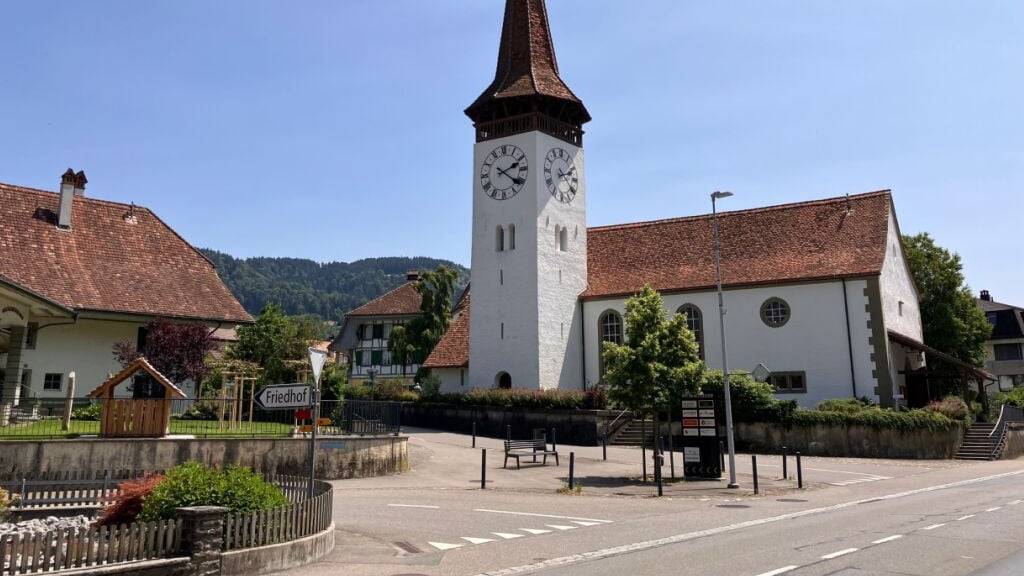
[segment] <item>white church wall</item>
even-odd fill
[[[468,368],[435,368],[431,370],[431,374],[437,377],[440,381],[440,392],[445,394],[452,393],[460,393],[468,391],[471,388],[466,384]]]
[[[778,398],[795,400],[802,406],[813,407],[825,399],[850,397],[854,395],[850,356],[851,342],[853,350],[853,373],[857,380],[857,395],[872,395],[873,387],[864,292],[865,280],[848,280],[845,295],[849,299],[850,335],[848,339],[842,282],[824,282],[768,286],[725,290],[727,343],[730,369],[752,370],[759,362],[776,372],[803,371],[806,375],[806,393],[779,393]],[[709,291],[668,294],[663,295],[666,308],[673,313],[684,304],[694,304],[701,310],[703,318],[705,359],[710,368],[721,369],[721,349],[716,293]],[[605,310],[612,309],[624,314],[625,298],[604,300],[589,300],[584,303],[584,320],[586,328],[586,366],[588,383],[598,382],[598,319]],[[770,297],[781,298],[789,304],[791,314],[788,323],[778,328],[768,327],[760,318],[761,305]]]
[[[922,342],[923,336],[918,295],[903,253],[898,226],[893,212],[891,210],[888,221],[887,245],[885,258],[880,279],[880,286],[883,303],[883,312],[886,328]]]

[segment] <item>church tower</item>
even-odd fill
[[[587,228],[582,125],[591,119],[582,102],[559,77],[544,0],[507,0],[494,82],[464,111],[474,122],[473,208],[469,380],[473,387],[578,388],[583,387],[582,313],[578,297],[587,284]]]

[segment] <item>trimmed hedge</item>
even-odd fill
[[[922,410],[915,410],[900,412],[883,409],[874,409],[854,413],[805,410],[798,410],[776,423],[794,426],[832,425],[837,426],[862,426],[878,429],[889,429],[905,431],[921,430],[948,431],[959,423],[937,412]]]
[[[462,394],[438,394],[423,398],[419,401],[426,403],[441,403],[466,406],[490,406],[508,408],[537,409],[548,410],[603,409],[607,408],[607,397],[602,389],[593,389],[585,391],[573,390],[536,390],[514,389],[474,389]]]
[[[288,501],[281,489],[266,481],[248,468],[229,466],[221,470],[209,467],[195,461],[190,461],[169,469],[165,476],[143,500],[142,509],[139,518],[145,520],[167,519],[175,517],[176,508],[190,506],[223,506],[234,512],[261,510],[287,505]]]

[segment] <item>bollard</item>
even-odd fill
[[[556,430],[553,426],[551,429],[551,437],[552,451],[557,451],[556,432]]]
[[[574,452],[570,452],[569,467],[569,476],[568,483],[569,489],[571,492],[574,488],[574,463],[575,457]]]
[[[648,482],[647,481],[647,474],[646,451],[646,436],[644,436],[641,441],[642,455],[642,478],[644,483]]]
[[[507,424],[506,429],[506,440],[510,441],[512,440],[511,433],[511,426]]]
[[[657,489],[657,494],[659,497],[663,496],[663,480],[661,472],[663,456],[661,455],[659,451],[655,451],[654,458],[654,472]]]
[[[483,448],[481,452],[481,489],[486,489],[486,448]]]
[[[782,463],[783,479],[788,481],[787,452],[787,447],[783,445],[782,450]]]
[[[755,495],[759,494],[759,488],[757,468],[757,456],[754,454],[751,455],[752,461],[753,487],[754,493]]]
[[[602,438],[602,455],[603,461],[607,461],[607,435],[603,433]]]
[[[472,447],[475,448],[476,446],[476,436],[477,430],[476,421],[473,421],[472,426]]]
[[[671,432],[671,422],[669,425],[670,427],[668,439],[669,447],[670,469],[670,475],[671,479],[675,480],[674,457],[674,453],[673,436]]]
[[[725,473],[725,452],[724,445],[722,441],[719,442],[720,462],[720,469],[723,474]]]
[[[795,452],[797,470],[798,488],[803,489],[802,465],[801,464],[801,455],[799,451]]]

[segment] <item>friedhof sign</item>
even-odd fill
[[[310,407],[312,398],[311,385],[295,384],[274,385],[263,388],[257,395],[255,399],[261,408],[268,410],[278,410],[302,408]]]

